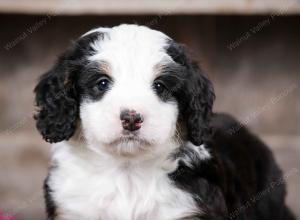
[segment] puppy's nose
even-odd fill
[[[142,115],[133,110],[123,110],[120,115],[120,119],[122,123],[123,128],[126,130],[130,131],[134,131],[140,129],[143,121],[143,119]]]

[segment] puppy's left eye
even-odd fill
[[[98,90],[103,91],[105,91],[109,89],[111,85],[111,80],[105,77],[104,77],[98,81],[97,86]]]
[[[153,85],[154,90],[159,94],[163,93],[166,89],[165,85],[163,83],[159,82],[154,82]]]

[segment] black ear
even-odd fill
[[[193,144],[198,145],[202,144],[205,140],[209,139],[211,133],[210,124],[210,119],[212,114],[212,110],[213,104],[215,97],[214,90],[212,84],[195,63],[190,70],[190,77],[186,83],[186,97],[188,101],[185,111],[187,127],[189,141],[190,140]]]
[[[186,123],[187,135],[188,140],[192,142],[195,145],[201,145],[205,140],[209,138],[211,132],[210,125],[210,119],[212,114],[212,110],[213,104],[215,97],[213,86],[209,79],[204,75],[198,64],[191,59],[184,46],[173,41],[171,41],[167,49],[167,53],[171,56],[174,61],[182,66],[181,74],[183,75],[184,81],[183,85],[177,93],[178,102],[180,106],[181,116]]]
[[[37,128],[46,141],[52,143],[58,142],[69,139],[74,134],[76,126],[76,122],[78,117],[78,99],[77,99],[73,81],[70,76],[70,71],[65,63],[64,58],[61,58],[55,67],[40,78],[40,80],[35,89],[36,97],[35,99],[38,110],[34,117],[36,121]]]
[[[35,89],[36,97],[35,99],[38,110],[34,117],[36,121],[37,128],[47,142],[54,143],[69,139],[74,134],[79,114],[79,94],[76,83],[76,80],[83,67],[87,65],[87,57],[94,54],[95,51],[91,45],[95,41],[103,37],[103,33],[97,32],[93,32],[84,36],[83,36],[73,43],[71,47],[61,56],[55,66],[41,77]]]

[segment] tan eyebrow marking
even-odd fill
[[[166,61],[168,62],[161,62],[155,65],[154,67],[155,77],[157,77],[164,74],[169,72],[173,72],[177,69],[180,69],[181,67],[180,65],[174,62],[170,62]]]
[[[157,64],[154,66],[155,77],[159,76],[165,72],[163,71],[167,68],[168,64],[169,63],[162,62]]]
[[[105,61],[100,61],[99,63],[99,67],[100,71],[104,73],[105,74],[109,75],[110,76],[112,75],[111,71],[111,67],[109,63]]]

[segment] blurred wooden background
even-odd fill
[[[210,1],[212,4],[189,0],[152,2],[136,1],[121,1],[115,0],[107,4],[93,0],[83,1],[11,1],[0,1],[0,23],[1,27],[0,44],[0,192],[0,210],[9,214],[16,214],[19,220],[38,220],[45,219],[41,186],[45,176],[49,157],[49,146],[42,141],[35,128],[32,116],[34,111],[32,91],[39,76],[51,67],[57,56],[66,49],[69,43],[91,28],[99,26],[110,26],[122,23],[136,23],[163,31],[176,40],[185,43],[192,51],[209,75],[215,86],[217,97],[215,105],[215,111],[229,112],[237,117],[255,133],[260,135],[265,142],[273,149],[280,164],[285,171],[289,194],[287,201],[300,218],[300,206],[298,202],[300,198],[300,147],[300,104],[299,100],[300,66],[300,31],[299,2],[282,0],[270,1]]]

